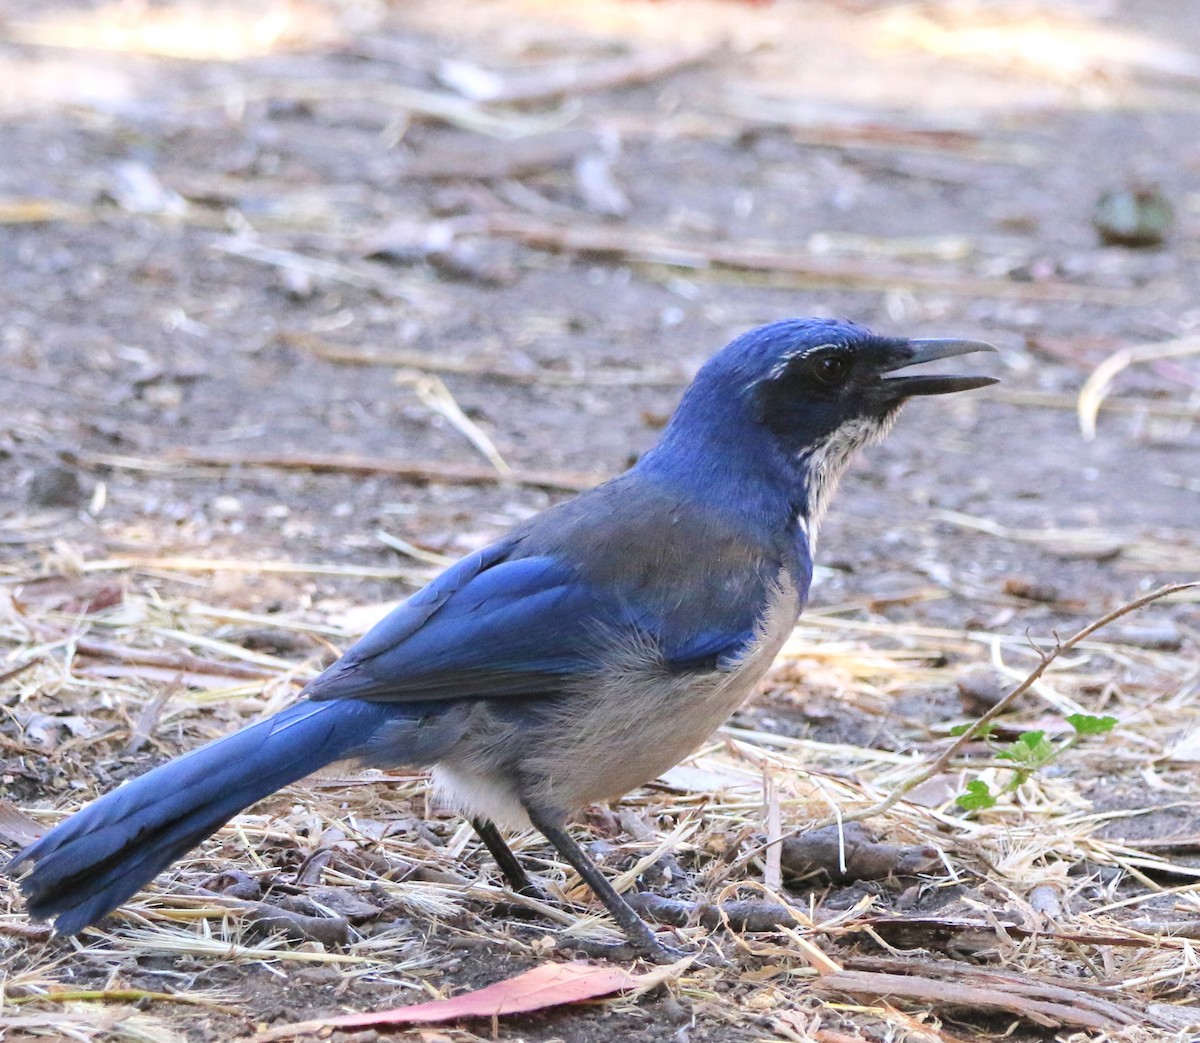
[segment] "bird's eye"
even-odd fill
[[[842,354],[825,354],[813,360],[810,364],[809,371],[813,380],[820,385],[827,388],[836,388],[843,384],[849,376],[851,368],[849,360]]]

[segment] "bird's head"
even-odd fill
[[[855,451],[882,438],[889,430],[901,405],[911,397],[971,390],[997,382],[992,377],[936,374],[893,374],[914,364],[982,351],[995,351],[991,345],[975,340],[913,340],[878,336],[852,323],[819,319],[792,319],[756,328],[733,341],[702,367],[674,415],[657,452],[668,459],[678,453],[697,462],[697,449],[707,460],[710,474],[739,472],[774,485],[792,486],[794,502],[813,533],[844,469]]]

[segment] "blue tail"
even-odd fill
[[[55,918],[58,932],[74,935],[129,898],[147,882],[238,813],[261,798],[336,761],[359,754],[395,711],[381,704],[350,700],[317,703],[304,700],[267,719],[209,744],[126,783],[83,809],[18,854],[7,867],[8,873],[31,861],[34,868],[19,882],[31,916],[39,920]]]

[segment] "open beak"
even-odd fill
[[[927,339],[923,340],[898,340],[888,344],[885,356],[879,369],[885,373],[921,363],[978,352],[997,352],[995,347],[983,341],[952,339]],[[997,378],[982,376],[921,374],[892,377],[881,380],[880,385],[888,401],[897,401],[916,395],[944,394],[981,388],[998,382]]]

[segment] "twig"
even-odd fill
[[[489,435],[465,414],[444,382],[437,375],[397,374],[397,383],[401,376],[412,376],[411,383],[417,396],[428,408],[442,416],[474,446],[488,461],[499,475],[510,478],[514,471],[503,458]]]
[[[17,677],[33,668],[43,661],[43,657],[39,656],[35,656],[0,674],[0,685]]]
[[[779,792],[769,768],[763,767],[764,812],[767,841],[763,880],[765,887],[774,893],[782,890],[782,868],[781,855],[782,845],[773,842],[782,839],[782,819]]]
[[[234,91],[224,87],[192,95],[187,104],[192,108],[227,108],[230,103],[267,102],[278,100],[315,103],[338,101],[370,102],[404,111],[421,118],[437,120],[471,131],[499,138],[515,138],[545,132],[561,125],[565,119],[557,114],[546,117],[491,111],[476,103],[448,93],[417,89],[393,83],[358,79],[335,80],[313,78],[301,80],[265,80],[239,83]]]
[[[985,140],[974,128],[963,126],[897,123],[893,113],[886,123],[877,115],[802,104],[750,93],[730,93],[725,99],[723,108],[741,125],[755,128],[776,127],[785,129],[796,143],[823,147],[952,156],[957,159],[986,163],[1033,165],[1041,160],[1042,152],[1028,141]]]
[[[96,216],[92,209],[75,205],[64,200],[34,197],[14,198],[0,199],[0,225],[21,224],[39,224],[57,221],[63,221],[80,224],[96,221]]]
[[[327,917],[307,915],[266,903],[244,903],[226,898],[224,901],[232,902],[243,918],[253,925],[257,931],[269,934],[281,931],[290,939],[303,942],[314,941],[326,945],[339,946],[347,944],[351,938],[349,920],[341,916]]]
[[[1146,344],[1123,348],[1109,356],[1094,369],[1080,390],[1076,405],[1082,437],[1088,442],[1095,438],[1098,413],[1116,376],[1124,369],[1136,363],[1171,358],[1200,355],[1200,337],[1192,336],[1155,344]]]
[[[570,387],[584,386],[641,387],[682,387],[688,380],[682,372],[650,369],[607,369],[576,373],[542,369],[526,372],[504,367],[501,361],[490,362],[478,356],[467,359],[452,359],[422,351],[398,349],[358,349],[335,344],[305,332],[283,332],[278,335],[280,342],[303,348],[323,360],[347,365],[388,366],[439,374],[481,377],[521,386],[548,385]]]
[[[49,940],[53,934],[53,928],[47,925],[4,921],[0,920],[0,935],[6,935],[40,942]],[[10,994],[7,998],[11,1002],[12,998]]]
[[[958,936],[980,936],[994,942],[1000,928],[1010,937],[1017,939],[1033,938],[1041,941],[1134,948],[1148,948],[1161,949],[1172,937],[1182,939],[1200,936],[1200,924],[1165,921],[1159,925],[1149,921],[1119,924],[1117,930],[1132,933],[1117,933],[1113,930],[1032,928],[1013,922],[958,917],[878,916],[850,922],[850,930],[858,923],[867,926],[893,944],[903,948],[932,948],[935,942],[941,945]]]
[[[171,696],[178,686],[178,683],[162,686],[146,704],[137,718],[125,748],[125,753],[136,753],[142,748],[156,727],[164,709]]]
[[[1123,842],[1131,847],[1135,847],[1147,850],[1154,850],[1174,852],[1190,852],[1200,849],[1200,834],[1131,839]]]
[[[1106,401],[1104,409],[1113,412],[1166,417],[1200,421],[1200,410],[1180,402],[1168,402],[1142,397],[1129,396]],[[1079,405],[1078,396],[1061,393],[1009,387],[998,387],[991,393],[997,400],[1019,406],[1077,411]]]
[[[339,915],[331,916],[312,915],[269,902],[248,900],[210,890],[204,887],[195,887],[194,892],[203,909],[210,909],[214,906],[223,913],[230,912],[240,916],[256,933],[265,934],[282,933],[294,941],[316,941],[325,945],[342,946],[350,940],[350,923],[347,917]]]
[[[390,298],[405,298],[402,287],[396,278],[373,271],[362,271],[337,262],[308,256],[294,251],[270,247],[243,237],[231,237],[209,243],[210,249],[255,262],[300,273],[333,282],[339,282],[361,289],[370,290]]]
[[[1046,985],[1036,981],[972,983],[917,975],[845,970],[817,978],[812,987],[821,994],[843,994],[876,998],[891,997],[955,1008],[1007,1011],[1043,1027],[1075,1027],[1097,1030],[1108,1030],[1145,1021],[1147,1012],[1135,1012],[1077,989]]]
[[[278,676],[276,672],[242,663],[222,662],[204,659],[185,652],[164,652],[120,646],[79,637],[73,644],[78,654],[92,657],[174,670],[188,674],[205,673],[251,680],[269,680]]]
[[[85,574],[134,570],[192,573],[227,572],[290,575],[317,575],[346,577],[364,579],[397,580],[417,587],[428,581],[428,576],[421,576],[410,570],[362,566],[268,560],[257,560],[180,556],[124,555],[125,556],[88,560],[79,565],[79,571]]]
[[[430,551],[415,545],[385,530],[377,529],[374,536],[382,543],[392,549],[418,562],[438,568],[444,568],[454,563],[455,557]]]
[[[448,63],[440,70],[439,78],[446,84],[474,102],[505,103],[544,101],[569,94],[578,94],[649,82],[705,60],[717,50],[711,43],[692,47],[641,51],[585,64],[570,61],[503,74],[495,74],[464,62]]]
[[[940,755],[919,772],[898,786],[884,799],[869,807],[841,815],[841,823],[850,823],[883,814],[919,785],[944,772],[954,757],[979,736],[984,726],[1008,710],[1016,700],[1031,688],[1062,653],[1070,650],[1098,630],[1120,618],[1164,597],[1200,586],[1196,581],[1168,585],[1120,606],[1082,628],[1076,633],[1047,652],[1040,652],[1040,662],[1022,681],[990,709],[973,723]],[[812,829],[825,828],[838,820],[830,818],[816,824]]]
[[[176,447],[165,450],[159,459],[152,459],[84,453],[72,454],[73,458],[83,464],[117,469],[161,472],[174,466],[204,466],[217,468],[256,467],[286,470],[304,470],[316,473],[380,474],[419,484],[432,483],[467,485],[488,485],[509,483],[554,491],[578,492],[597,484],[604,476],[572,472],[516,471],[509,475],[500,475],[493,468],[451,462],[405,461],[345,454],[314,454],[290,456],[262,453],[211,450]]]
[[[1131,536],[1122,532],[1096,529],[1024,529],[1005,526],[991,519],[949,510],[935,511],[936,518],[962,528],[984,533],[999,539],[1042,545],[1056,555],[1101,560],[1120,555],[1122,562],[1131,567],[1149,568],[1161,571],[1188,571],[1200,569],[1200,549],[1186,545],[1194,538],[1194,530],[1179,530],[1159,533],[1164,538],[1153,542],[1137,541]],[[1167,536],[1178,540],[1177,544],[1165,543]],[[1116,643],[1130,643],[1127,638],[1119,638]]]
[[[174,993],[130,988],[93,990],[79,989],[55,989],[49,992],[18,995],[7,994],[5,998],[6,1002],[15,1005],[30,1003],[71,1003],[89,1001],[124,1003],[164,1002],[202,1007],[237,1016],[244,1016],[244,1011],[202,997],[184,993]]]
[[[406,179],[468,179],[473,181],[496,180],[520,176],[548,169],[570,167],[581,155],[598,147],[595,134],[577,129],[569,129],[503,143],[470,139],[418,154],[404,163],[403,172]]]
[[[782,245],[733,242],[695,242],[673,239],[648,229],[577,222],[566,224],[513,213],[496,213],[483,221],[486,233],[511,238],[534,248],[563,253],[614,257],[629,263],[655,264],[696,270],[715,268],[792,276],[811,284],[885,292],[901,287],[966,295],[1027,300],[1065,300],[1125,307],[1136,300],[1133,292],[1071,283],[1059,280],[1024,283],[918,270],[910,267],[892,270],[852,262],[814,258]]]
[[[1136,920],[1121,924],[1124,928],[1150,937],[1155,945],[1160,945],[1163,940],[1175,938],[1181,939],[1200,940],[1200,920],[1180,921],[1166,920],[1162,921],[1144,920]],[[1132,944],[1127,939],[1123,944]]]

